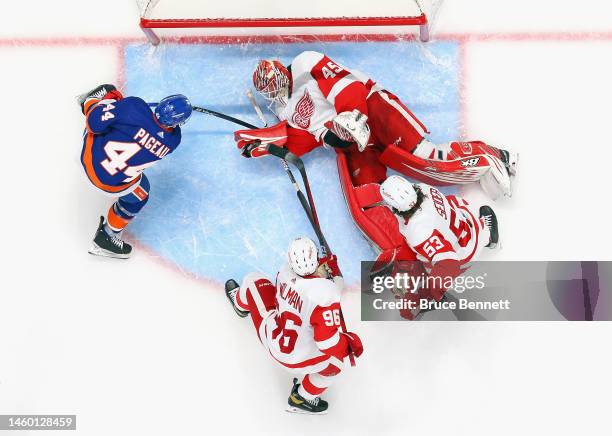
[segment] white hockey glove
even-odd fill
[[[357,143],[358,148],[360,152],[364,150],[368,144],[370,136],[370,129],[367,123],[368,117],[356,109],[351,112],[343,112],[337,115],[332,121],[331,131],[343,140]]]

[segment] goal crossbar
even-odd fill
[[[175,19],[154,19],[141,17],[140,26],[152,45],[157,45],[162,41],[153,29],[184,28],[260,28],[283,27],[289,28],[294,27],[338,27],[387,26],[419,26],[419,36],[421,41],[425,42],[429,40],[429,23],[426,15],[422,12],[420,15],[412,16],[366,17],[325,17],[291,18],[214,18],[192,19],[187,18]]]

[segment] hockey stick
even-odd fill
[[[318,239],[322,252],[324,256],[331,254],[331,250],[321,230],[309,185],[308,180],[303,161],[297,156],[285,149],[272,144],[267,145],[268,153],[282,159],[284,168],[294,187],[299,200],[305,212]],[[309,199],[307,200],[300,188],[288,165],[287,161],[291,162],[298,167],[304,183]],[[346,323],[341,306],[339,311],[340,323],[340,328],[343,333],[347,333]],[[349,354],[348,354],[350,365],[354,367],[356,365],[353,351],[349,344]]]
[[[305,211],[318,239],[324,256],[331,253],[329,246],[321,230],[309,185],[303,162],[299,157],[290,152],[286,149],[273,145],[268,145],[268,152],[273,155],[280,158],[284,168],[295,190],[299,200],[304,210]],[[251,90],[246,90],[246,95],[257,115],[264,125],[264,128],[268,126],[267,121]],[[288,160],[297,167],[301,174],[308,197],[307,202],[287,162]]]
[[[314,204],[314,201],[303,162],[300,158],[286,149],[270,144],[267,147],[270,154],[280,157],[284,168],[296,192],[296,194],[306,214],[319,241],[323,256],[331,255],[331,250],[321,230]],[[268,124],[262,111],[250,90],[246,90],[246,95],[252,106],[266,128]],[[296,180],[287,162],[288,161],[292,162],[298,169],[302,178],[308,197],[307,201]],[[339,314],[341,332],[347,333],[346,324],[342,309],[340,306]],[[351,366],[355,367],[355,358],[353,352],[349,344],[349,353],[348,355]]]
[[[332,252],[323,234],[313,208],[313,203],[308,200],[302,191],[293,174],[287,162],[298,162],[303,166],[301,159],[286,149],[272,144],[267,145],[268,152],[272,155],[278,157],[282,160],[283,166],[296,192],[296,194],[309,220],[321,247],[322,255],[326,256]]]
[[[254,125],[239,119],[216,111],[209,109],[197,106],[192,106],[193,111],[204,114],[209,115],[226,120],[227,121],[240,125],[249,129],[257,129],[258,127]],[[147,104],[152,107],[157,106],[158,103],[151,102]]]
[[[225,114],[208,109],[202,107],[192,106],[194,111],[226,120],[250,129],[257,129],[258,127],[249,123],[233,117]]]

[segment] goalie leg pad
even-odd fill
[[[443,160],[425,159],[408,152],[401,148],[390,144],[380,156],[381,162],[388,167],[393,169],[407,176],[432,185],[441,186],[446,186],[456,184],[465,184],[474,182],[480,180],[482,176],[488,172],[491,166],[488,158],[484,155],[470,156],[452,160]]]
[[[389,144],[393,144],[411,153],[429,132],[425,126],[418,119],[396,96],[386,91],[379,91],[371,95],[367,100],[369,116],[369,123],[372,134],[372,139],[376,144],[384,146]]]
[[[380,160],[381,151],[373,147],[369,147],[362,152],[352,149],[346,152],[346,163],[348,167],[349,176],[352,182],[356,187],[370,183],[381,183],[387,178],[387,169]]]
[[[347,205],[355,223],[365,237],[379,254],[375,264],[383,267],[393,261],[399,259],[416,259],[414,254],[407,245],[399,230],[399,225],[396,218],[389,208],[381,205],[382,201],[378,183],[368,183],[358,186],[355,177],[351,178],[351,174],[347,161],[348,156],[343,153],[338,153],[337,162],[339,177]]]
[[[510,176],[516,173],[516,154],[502,151],[481,141],[463,142],[453,142],[439,145],[423,140],[412,153],[415,157],[427,161],[450,162],[460,163],[460,166],[449,166],[444,170],[455,173],[455,177],[463,172],[467,173],[477,169],[481,175],[478,179],[485,193],[494,200],[502,196],[511,196],[512,189]],[[453,175],[439,175],[439,179],[447,179]],[[412,165],[417,165],[419,161],[415,161]],[[480,172],[488,167],[488,171]]]

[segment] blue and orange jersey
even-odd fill
[[[120,100],[88,100],[85,105],[86,128],[81,156],[81,162],[90,181],[98,188],[109,193],[117,194],[126,191],[139,182],[142,171],[174,151],[181,142],[181,131],[179,127],[167,128],[160,125],[151,109],[145,101],[137,97],[127,97]]]

